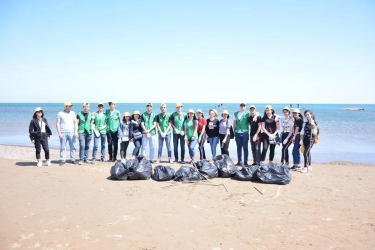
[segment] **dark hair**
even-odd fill
[[[272,115],[274,115],[274,111],[275,110],[271,109]],[[264,112],[264,115],[266,115],[266,109]]]
[[[304,120],[303,115],[300,113],[298,113],[299,120],[300,119],[301,119],[303,123]]]
[[[126,118],[125,117],[127,116],[123,116],[123,117],[122,121],[125,122],[126,122]],[[129,122],[132,118],[133,117],[129,117]]]
[[[231,118],[230,117],[229,113],[227,116],[227,119]],[[223,113],[221,116],[223,117]]]
[[[44,113],[43,110],[39,110],[41,111],[37,111],[42,113],[42,117],[41,115],[42,119],[44,117]],[[33,119],[37,118],[36,112],[34,112],[33,117]]]
[[[310,113],[312,117],[312,118],[315,122],[315,117],[314,113],[310,110],[305,110],[304,113],[305,116],[307,114],[305,113]]]

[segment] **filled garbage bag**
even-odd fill
[[[177,181],[181,182],[184,181],[198,181],[202,179],[203,179],[201,175],[198,171],[191,167],[187,166],[182,166],[176,171],[174,180]]]
[[[208,162],[210,161],[205,160],[201,160],[194,163],[197,168],[201,173],[205,174],[210,178],[214,178],[218,177],[218,169],[215,164]]]
[[[279,163],[269,163],[267,164],[261,164],[257,172],[257,176],[261,181],[265,183],[276,184],[283,184],[283,185],[287,184],[292,180],[292,176],[289,171],[290,170]]]
[[[128,175],[126,174],[130,171],[129,170],[124,163],[123,165],[120,161],[115,164],[115,165],[111,167],[110,171],[111,177],[111,179],[116,180],[126,180],[128,179]]]
[[[165,166],[159,165],[160,166],[156,166],[154,169],[153,179],[157,181],[168,181],[174,178],[175,176],[175,170],[169,166]]]
[[[130,168],[129,167],[128,178],[130,180],[147,180],[151,177],[152,173],[152,166],[149,160],[147,160],[144,158],[143,158],[140,160],[136,158],[137,159],[133,159],[133,162]]]
[[[213,160],[214,161],[214,165],[218,168],[218,176],[221,177],[225,178],[229,178],[237,172],[237,168],[229,156],[224,154],[225,155],[220,155],[216,156]]]
[[[234,178],[238,180],[245,181],[257,180],[258,179],[257,175],[258,169],[260,166],[256,165],[252,165],[250,166],[244,167],[243,166],[241,170],[237,170],[235,174]]]

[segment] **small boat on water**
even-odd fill
[[[360,111],[365,109],[363,108],[345,108],[342,110],[351,111]]]

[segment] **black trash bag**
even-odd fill
[[[258,180],[257,173],[260,166],[256,165],[252,165],[250,166],[244,167],[243,166],[241,170],[237,170],[235,174],[234,178],[241,181],[245,181]]]
[[[202,175],[195,169],[191,167],[187,166],[182,166],[176,171],[174,181],[180,181],[178,182],[187,181],[198,181],[203,179]]]
[[[151,177],[152,173],[152,166],[149,160],[143,159],[139,161],[137,158],[135,160],[134,158],[131,167],[129,168],[128,179],[131,180],[147,180]]]
[[[218,176],[221,177],[225,178],[229,178],[236,173],[238,169],[237,168],[229,156],[224,154],[225,155],[220,155],[216,156],[213,160],[215,165],[218,169]]]
[[[175,176],[175,170],[169,166],[165,166],[159,165],[154,168],[154,170],[153,179],[157,181],[168,181],[174,178]]]
[[[207,175],[210,179],[218,177],[218,169],[215,164],[208,162],[210,161],[205,160],[201,160],[194,163],[197,168],[199,171],[200,172]]]
[[[111,167],[110,171],[111,177],[111,179],[116,180],[126,180],[128,179],[128,175],[129,170],[126,165],[119,161],[115,165]]]
[[[257,175],[260,180],[265,183],[276,184],[280,184],[284,185],[289,183],[292,179],[292,176],[288,168],[285,168],[282,164],[278,163],[270,163],[266,164],[261,164],[257,172]]]

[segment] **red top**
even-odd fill
[[[205,120],[203,117],[199,119],[198,122],[198,128],[197,132],[200,134],[202,131],[204,125],[208,125],[207,124],[206,118]]]

